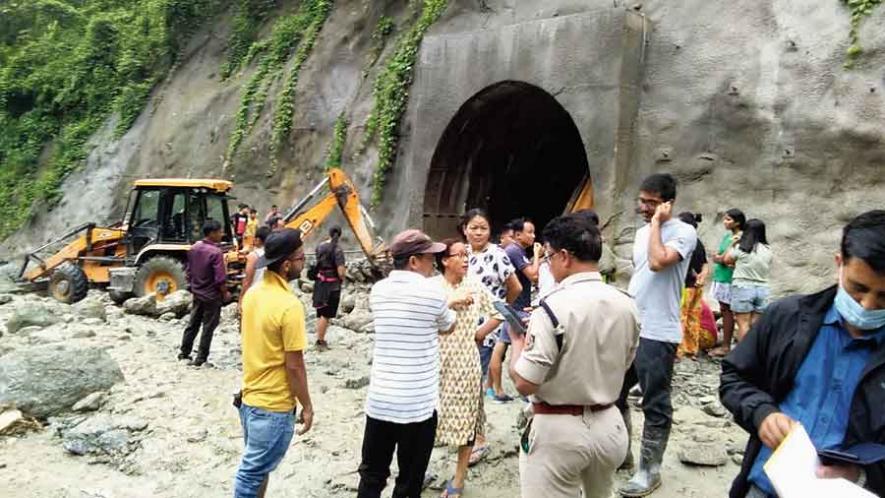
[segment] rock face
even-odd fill
[[[13,314],[7,321],[6,325],[8,332],[14,333],[26,327],[46,327],[59,322],[60,318],[55,313],[53,309],[44,305],[39,303],[30,302],[17,307]]]
[[[105,391],[124,378],[118,365],[104,349],[42,346],[18,350],[0,357],[0,404],[11,404],[29,415],[39,418],[44,418],[64,412],[86,396],[98,391]]]

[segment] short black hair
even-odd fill
[[[273,203],[272,208],[278,208],[278,207],[275,203],[274,205]]]
[[[750,219],[747,222],[742,233],[739,244],[739,249],[746,253],[754,252],[758,244],[763,244],[768,245],[766,233],[766,226],[760,219]]]
[[[676,199],[676,193],[677,181],[671,174],[665,173],[657,173],[649,176],[644,179],[640,187],[641,191],[656,193],[665,201],[671,201]]]
[[[487,212],[480,208],[474,208],[467,211],[462,217],[460,221],[459,227],[459,232],[463,233],[470,221],[477,217],[481,217],[486,220],[487,224],[491,225],[491,220]]]
[[[262,241],[262,242],[266,242],[267,238],[272,232],[271,228],[266,226],[260,226],[256,231],[256,238]]]
[[[557,217],[547,224],[543,232],[543,239],[556,251],[565,249],[580,261],[589,262],[598,262],[602,254],[602,237],[597,225],[589,221],[587,217],[573,212],[573,214]]]
[[[861,259],[879,274],[885,273],[885,210],[873,210],[861,214],[850,221],[844,228],[840,247],[843,261],[847,262],[851,258]]]
[[[202,233],[205,238],[214,232],[222,229],[222,226],[220,222],[216,220],[211,218],[207,218],[204,222],[202,226]]]
[[[598,214],[594,210],[590,209],[582,209],[573,213],[580,217],[582,217],[589,222],[599,227],[600,220]]]
[[[250,213],[253,213],[257,214],[257,209],[253,207],[249,209]]]
[[[393,268],[396,270],[403,270],[407,269],[409,261],[412,255],[401,255],[393,257]]]
[[[272,216],[267,222],[267,226],[271,228],[274,228],[278,222],[283,218],[279,216]]]
[[[520,232],[524,231],[526,223],[531,221],[526,218],[521,217],[510,220],[504,227],[504,230],[511,230],[515,232]]]
[[[693,213],[688,211],[679,213],[678,218],[685,223],[697,228],[698,224],[702,222],[702,213]]]

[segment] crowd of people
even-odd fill
[[[616,267],[593,210],[553,218],[538,235],[533,221],[519,217],[500,229],[499,244],[493,241],[493,221],[479,208],[468,211],[454,237],[437,243],[416,228],[399,233],[388,247],[394,270],[371,289],[370,303],[375,329],[370,382],[367,393],[357,497],[376,498],[387,485],[394,453],[398,464],[393,497],[419,497],[434,444],[456,447],[457,461],[441,497],[458,498],[465,492],[467,469],[488,455],[484,402],[522,402],[530,420],[513,441],[519,445],[520,490],[523,497],[609,497],[617,468],[630,469],[632,476],[617,492],[624,497],[648,496],[662,484],[662,463],[673,422],[671,396],[674,362],[707,350],[711,356],[723,356],[720,392],[723,404],[750,435],[740,475],[735,480],[729,496],[758,498],[777,496],[762,467],[777,446],[798,423],[805,427],[816,448],[849,452],[858,443],[883,443],[882,409],[885,380],[885,210],[861,213],[844,228],[837,261],[838,284],[816,295],[787,297],[769,306],[772,258],[764,223],[732,208],[724,214],[724,234],[714,255],[708,255],[696,232],[702,216],[689,212],[674,214],[678,184],[670,174],[653,174],[638,187],[637,212],[645,222],[635,233],[632,254],[633,273],[625,290],[612,285]],[[246,290],[241,297],[243,380],[238,406],[246,445],[235,481],[236,497],[263,496],[270,474],[284,456],[295,431],[295,407],[300,405],[301,435],[310,429],[314,417],[303,356],[308,343],[304,308],[286,285],[301,274],[305,258],[299,231],[266,227],[255,231],[256,251],[249,257]],[[179,357],[188,357],[198,323],[212,326],[213,300],[224,291],[218,280],[217,226],[206,224],[204,246],[194,247],[190,271],[196,303]],[[328,320],[335,315],[345,269],[339,229],[333,228],[318,248],[312,275],[316,281],[317,350],[325,350]],[[843,477],[880,495],[885,492],[885,466],[881,460],[865,464],[825,461],[818,471],[820,478]],[[631,444],[632,423],[627,401],[632,389],[640,391],[644,420],[636,459]],[[703,291],[709,279],[723,320],[721,338]],[[514,400],[501,386],[503,374],[510,376],[521,400]],[[198,360],[207,355],[202,340]]]

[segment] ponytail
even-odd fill
[[[329,233],[333,247],[337,247],[339,240],[341,236],[342,232],[341,227],[335,226],[330,229]]]

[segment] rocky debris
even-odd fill
[[[86,396],[97,391],[105,391],[125,377],[117,364],[103,348],[37,346],[17,350],[0,358],[0,404],[11,404],[29,415],[42,419],[64,412]]]
[[[374,327],[372,314],[366,310],[355,310],[343,318],[342,318],[340,324],[345,328],[361,333],[374,333]]]
[[[724,406],[721,405],[717,399],[716,401],[704,405],[702,409],[705,413],[715,417],[725,417],[728,413]]]
[[[81,412],[96,411],[100,409],[102,405],[104,405],[108,398],[107,392],[96,392],[91,394],[90,394],[73,405],[72,410],[75,412]]]
[[[679,452],[679,458],[681,462],[691,465],[706,466],[721,466],[726,464],[729,458],[726,450],[721,443],[709,442],[711,443],[694,444],[683,447]]]
[[[22,434],[30,430],[39,430],[42,426],[33,419],[26,417],[20,410],[14,409],[8,409],[0,413],[0,435],[6,436]]]
[[[79,339],[80,338],[91,338],[96,336],[96,333],[94,331],[90,330],[81,329],[71,334],[71,338]]]
[[[367,376],[362,376],[362,377],[350,379],[346,380],[344,387],[348,389],[360,389],[369,385],[371,379]]]
[[[87,455],[92,457],[91,463],[101,463],[120,464],[124,458],[136,450],[141,446],[142,433],[147,427],[148,423],[140,419],[128,417],[114,417],[104,414],[99,414],[88,418],[74,417],[53,420],[53,427],[57,435],[61,437],[63,446],[66,451],[74,455],[83,456]]]
[[[356,306],[356,296],[351,292],[343,293],[339,304],[339,312],[343,314],[347,314],[352,312]]]
[[[134,297],[127,300],[122,304],[125,312],[130,314],[153,317],[157,316],[157,304],[153,294],[141,297]]]
[[[193,302],[193,297],[191,293],[185,290],[178,290],[166,296],[163,300],[158,302],[156,308],[157,318],[168,313],[173,313],[175,317],[179,318],[187,314]]]
[[[299,286],[300,290],[304,293],[312,293],[314,289],[314,283],[308,280],[300,280],[300,284]]]
[[[163,314],[159,316],[159,320],[163,322],[169,322],[174,320],[177,318],[175,314],[170,312]]]
[[[0,305],[3,305],[8,304],[12,302],[12,296],[8,294],[0,294]]]
[[[107,321],[107,315],[104,304],[96,299],[88,298],[77,303],[72,306],[74,313],[81,318],[88,319],[99,320],[101,324]]]
[[[28,302],[16,307],[11,317],[7,321],[6,326],[8,333],[15,333],[26,327],[37,327],[44,328],[59,322],[61,319],[56,313],[54,309],[44,304],[33,302]]]

